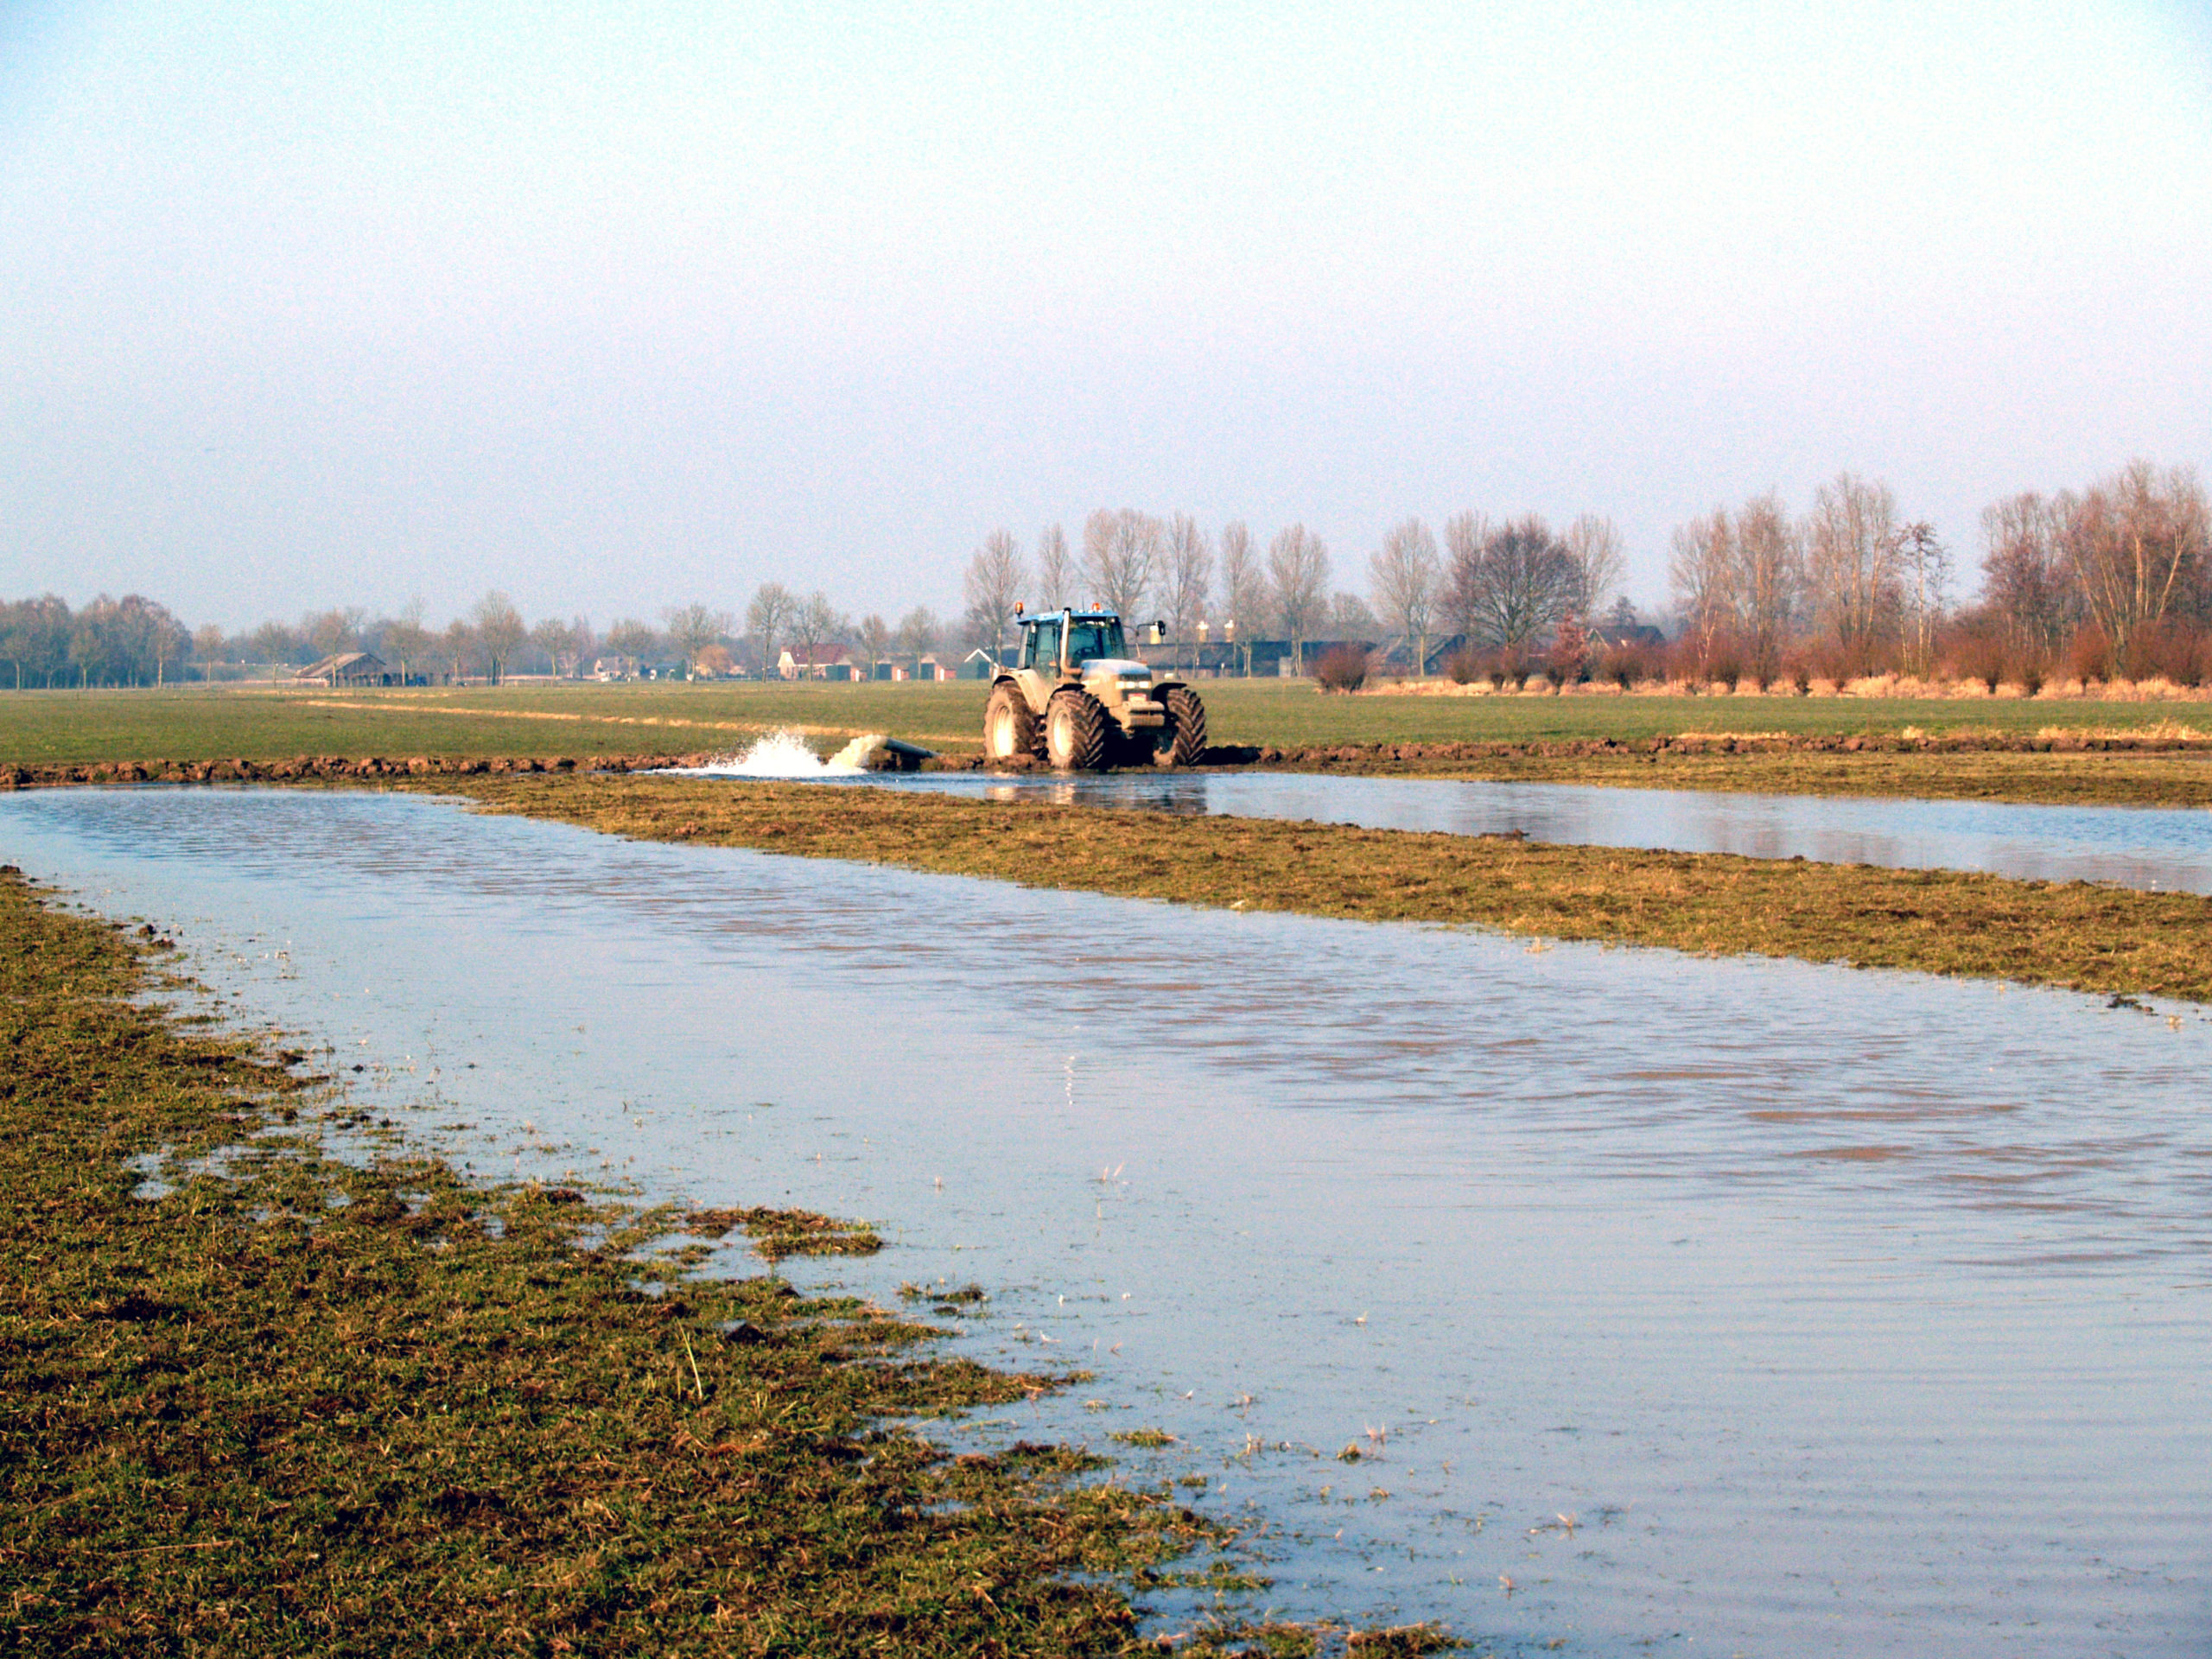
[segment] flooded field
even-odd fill
[[[1094,1382],[961,1431],[964,1436],[1172,1434],[1164,1450],[1124,1449],[1133,1477],[1184,1478],[1200,1505],[1263,1517],[1278,1609],[1447,1621],[1473,1637],[1584,1653],[2201,1654],[2212,1639],[2212,1127],[2204,1014],[1917,976],[1509,941],[1474,933],[1179,909],[741,851],[643,844],[404,797],[142,788],[0,798],[0,854],[104,911],[180,925],[190,967],[238,1010],[314,1034],[359,1100],[482,1172],[601,1179],[706,1203],[791,1203],[876,1220],[892,1246],[878,1259],[804,1268],[888,1299],[902,1283],[985,1286],[993,1298],[963,1341],[1096,1371]],[[1174,792],[1185,810],[1253,810],[1238,786],[1452,791],[1484,785],[1202,776],[1096,781]]]
[[[1446,779],[1408,779],[1256,772],[1121,773],[1078,777],[930,775],[898,780],[898,786],[1180,812],[1300,819],[1380,828],[1471,834],[1522,833],[1538,841],[1884,866],[1984,871],[2019,878],[2107,881],[2147,890],[2212,892],[2212,811],[1758,794]]]

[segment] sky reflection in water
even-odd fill
[[[323,1035],[353,1091],[481,1171],[619,1179],[702,1202],[788,1202],[878,1219],[894,1245],[878,1260],[805,1270],[887,1297],[901,1281],[982,1282],[995,1299],[969,1338],[983,1352],[1095,1369],[1096,1383],[961,1431],[969,1437],[1166,1427],[1181,1443],[1133,1469],[1206,1476],[1205,1503],[1264,1515],[1284,1611],[1444,1618],[1469,1634],[1611,1654],[1665,1647],[1789,1653],[2202,1652],[2212,1630],[2206,1251],[2212,1240],[2211,1027],[2194,1007],[2147,1014],[2069,995],[1814,966],[1523,944],[1478,933],[1193,911],[720,849],[637,844],[409,798],[239,791],[54,791],[0,798],[5,855],[105,911],[181,923],[194,969],[244,1010]]]

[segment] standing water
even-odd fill
[[[1266,772],[1166,773],[1126,772],[1072,777],[933,774],[899,781],[899,787],[1177,812],[1291,819],[1468,835],[1521,833],[1536,841],[1906,868],[1983,871],[2022,879],[2102,880],[2139,888],[2212,893],[2212,811],[2198,809],[2039,805],[2011,803],[1801,796],[1453,779],[1362,778]]]
[[[1092,1383],[957,1431],[976,1437],[1166,1431],[1177,1440],[1131,1471],[1186,1478],[1196,1503],[1259,1518],[1281,1612],[1440,1619],[1484,1642],[1592,1652],[2201,1654],[2212,1638],[2212,1330],[2205,1319],[2212,1218],[2211,1027],[2194,1007],[2148,1014],[2064,994],[1782,963],[1523,944],[1477,933],[1198,911],[737,851],[637,844],[404,797],[146,789],[38,792],[0,799],[6,855],[105,911],[181,924],[197,972],[237,1006],[323,1036],[357,1092],[480,1172],[596,1179],[706,1204],[788,1203],[875,1219],[892,1243],[881,1258],[808,1269],[885,1298],[902,1281],[983,1284],[995,1300],[965,1338],[979,1352],[1093,1370]]]
[[[892,779],[817,760],[798,734],[778,732],[740,756],[676,772],[700,777],[826,779],[878,783],[927,792],[1202,815],[1275,818],[1467,835],[1522,834],[1536,841],[1906,868],[1983,871],[2022,879],[2106,881],[2143,889],[2212,893],[2212,812],[2202,809],[2044,805],[1993,802],[1808,796],[1441,779],[1392,779],[1242,771],[1210,772],[1133,771],[1076,775],[938,773]]]

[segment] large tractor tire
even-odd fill
[[[1048,762],[1058,771],[1097,771],[1105,766],[1112,724],[1102,705],[1088,693],[1074,687],[1054,693],[1046,715],[1046,743]]]
[[[1020,756],[1035,756],[1040,749],[1039,721],[1019,686],[1007,682],[995,687],[990,695],[984,718],[984,749],[987,760],[1003,761]]]
[[[1194,766],[1200,763],[1206,747],[1205,710],[1198,696],[1187,687],[1173,686],[1164,693],[1167,719],[1153,755],[1157,765]]]

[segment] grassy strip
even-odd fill
[[[789,1211],[631,1214],[568,1192],[474,1187],[437,1162],[397,1157],[363,1167],[332,1161],[287,1123],[314,1107],[314,1093],[248,1044],[200,1033],[129,1000],[149,985],[150,945],[43,906],[12,870],[0,872],[0,1645],[22,1652],[855,1654],[1112,1653],[1128,1649],[1134,1619],[1122,1588],[1224,1535],[1162,1497],[1096,1479],[1100,1459],[1059,1445],[953,1458],[895,1420],[1014,1401],[1067,1381],[929,1357],[930,1328],[843,1300],[804,1299],[775,1278],[704,1282],[681,1273],[697,1245],[641,1259],[676,1231],[709,1236],[743,1225],[781,1252],[872,1248],[865,1230]],[[174,1192],[139,1200],[125,1158],[161,1152]],[[1312,1649],[1312,1632],[1273,1631],[1284,1650]],[[185,1173],[227,1147],[226,1175]]]
[[[461,790],[490,810],[569,822],[632,837],[734,845],[1146,899],[1363,919],[1481,925],[1519,934],[1666,947],[1700,954],[1752,954],[2004,979],[2090,991],[2212,1001],[2212,899],[1961,874],[1606,849],[1315,824],[926,797],[880,789],[715,783],[663,778],[527,777],[465,779]]]
[[[880,730],[952,753],[979,750],[985,686],[964,683],[880,684],[552,684],[397,690],[238,688],[79,692],[0,692],[0,769],[152,761],[279,760],[302,754],[531,757],[642,752],[665,754],[739,747],[757,733],[791,726],[826,740]],[[1202,684],[1215,742],[1288,748],[1354,743],[1637,741],[1694,730],[1753,730],[1803,736],[1879,734],[1916,728],[1938,733],[2031,734],[2044,728],[2136,730],[2212,716],[2202,704],[2090,700],[1948,700],[1639,696],[1446,697],[1320,696],[1309,682],[1225,681]]]

